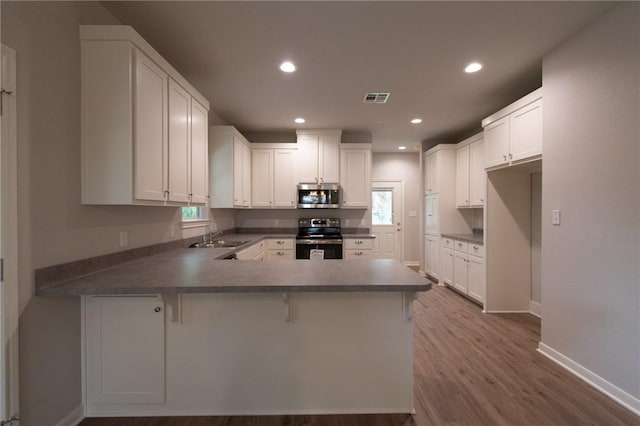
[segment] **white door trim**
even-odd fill
[[[4,274],[1,288],[2,294],[2,326],[0,330],[3,346],[0,356],[2,372],[2,397],[0,401],[2,420],[18,414],[19,407],[18,354],[18,239],[17,224],[18,213],[17,196],[17,160],[16,113],[16,51],[1,44],[1,68],[0,75],[1,89],[9,93],[2,94],[2,109],[0,145],[0,181],[1,209],[0,217],[1,237]]]
[[[404,263],[404,231],[406,223],[405,202],[405,184],[404,179],[385,179],[380,178],[376,179],[372,179],[371,191],[378,185],[385,182],[396,183],[400,184],[401,191],[400,198],[400,204],[402,211],[401,224],[400,233],[399,231],[400,238],[400,242],[399,246],[400,250],[400,261]]]

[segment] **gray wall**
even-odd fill
[[[420,233],[420,217],[419,210],[422,199],[421,190],[420,153],[411,154],[409,153],[374,153],[372,157],[372,179],[400,179],[404,180],[404,201],[403,211],[404,217],[403,224],[404,234],[403,249],[405,262],[420,263],[420,243],[422,239]],[[410,217],[408,213],[415,210],[416,216]]]
[[[543,63],[544,109],[544,135],[542,239],[542,297],[543,303],[542,342],[638,399],[640,394],[640,127],[640,3],[631,3],[618,6],[545,57]],[[562,209],[562,226],[551,226],[551,209]]]
[[[542,266],[541,250],[542,228],[541,206],[542,200],[542,176],[541,172],[531,173],[531,297],[531,301],[538,303],[542,303],[541,296],[541,288],[542,282],[541,278]]]

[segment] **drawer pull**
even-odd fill
[[[277,244],[281,245],[285,243],[284,242],[283,240],[279,240],[278,239]]]
[[[354,242],[354,244],[359,245],[363,244],[363,241],[359,240],[358,240]]]

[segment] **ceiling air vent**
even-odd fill
[[[364,99],[363,98],[363,103],[386,103],[390,97],[390,93],[380,93],[376,92],[374,93],[366,93]]]

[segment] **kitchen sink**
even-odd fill
[[[195,243],[190,246],[192,248],[233,248],[238,247],[251,241],[249,240],[217,240],[215,241],[209,242]]]

